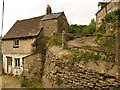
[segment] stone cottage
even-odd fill
[[[105,16],[111,12],[115,11],[116,10],[120,9],[120,0],[109,0],[109,2],[99,2],[98,5],[98,12],[96,14],[96,27],[99,28],[102,24],[105,19]]]
[[[3,41],[2,45],[3,63],[4,72],[7,74],[11,74],[18,75],[22,74],[23,70],[23,60],[22,58],[26,56],[30,55],[34,53],[34,51],[41,51],[39,47],[43,47],[44,45],[42,41],[45,40],[42,38],[47,37],[47,38],[51,37],[52,34],[53,36],[53,32],[62,32],[62,30],[66,30],[67,32],[68,27],[68,23],[65,15],[64,12],[53,13],[51,12],[46,12],[46,14],[41,16],[36,17],[23,20],[20,20],[16,21],[16,22],[3,38],[2,41]],[[33,45],[36,41],[37,41],[37,44]]]

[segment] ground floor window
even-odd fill
[[[15,58],[15,67],[20,67],[20,58]]]

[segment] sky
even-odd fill
[[[64,12],[67,18],[69,24],[87,25],[90,23],[91,19],[95,18],[95,14],[97,13],[98,9],[98,2],[103,1],[105,0],[4,0],[5,4],[4,13],[4,19],[2,35],[4,36],[7,33],[17,20],[21,20],[26,19],[43,15],[46,13],[46,8],[48,3],[51,6],[52,10],[53,13],[65,11]],[[1,29],[2,17],[2,5],[3,0],[0,0],[0,27]],[[0,32],[1,34],[1,30]]]

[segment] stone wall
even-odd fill
[[[119,86],[118,79],[118,66],[111,62],[106,62],[101,60],[101,61],[96,62],[90,61],[86,63],[83,61],[77,62],[73,62],[67,57],[71,57],[72,55],[69,51],[60,49],[59,47],[51,47],[47,52],[46,56],[46,60],[44,65],[45,65],[44,69],[44,73],[42,78],[44,83],[44,87],[47,88],[97,88],[97,89],[113,87],[117,87]]]
[[[41,53],[38,53],[34,54],[27,56],[23,58],[24,62],[24,74],[27,78],[29,80],[35,79],[33,80],[37,79],[35,80],[41,80],[43,66],[42,62],[42,58],[41,60],[42,56]]]
[[[44,27],[44,36],[47,37],[51,37],[53,34],[53,32],[57,32],[58,30],[58,21],[55,19],[51,20],[47,20],[42,22],[42,24]]]
[[[119,76],[119,84],[120,82],[120,28],[119,31],[116,36],[116,63],[117,63],[119,67],[118,66]]]

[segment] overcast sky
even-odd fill
[[[54,13],[64,11],[66,16],[69,23],[70,24],[76,24],[80,25],[89,24],[91,19],[96,17],[95,16],[95,15],[98,10],[98,8],[97,6],[99,1],[104,1],[102,0],[4,0],[5,1],[5,5],[4,20],[3,34],[4,36],[7,32],[13,25],[16,21],[17,20],[27,19],[28,18],[40,16],[46,13],[46,8],[48,3],[52,8],[52,12]],[[1,29],[2,13],[2,2],[3,0],[0,0],[0,27]]]

